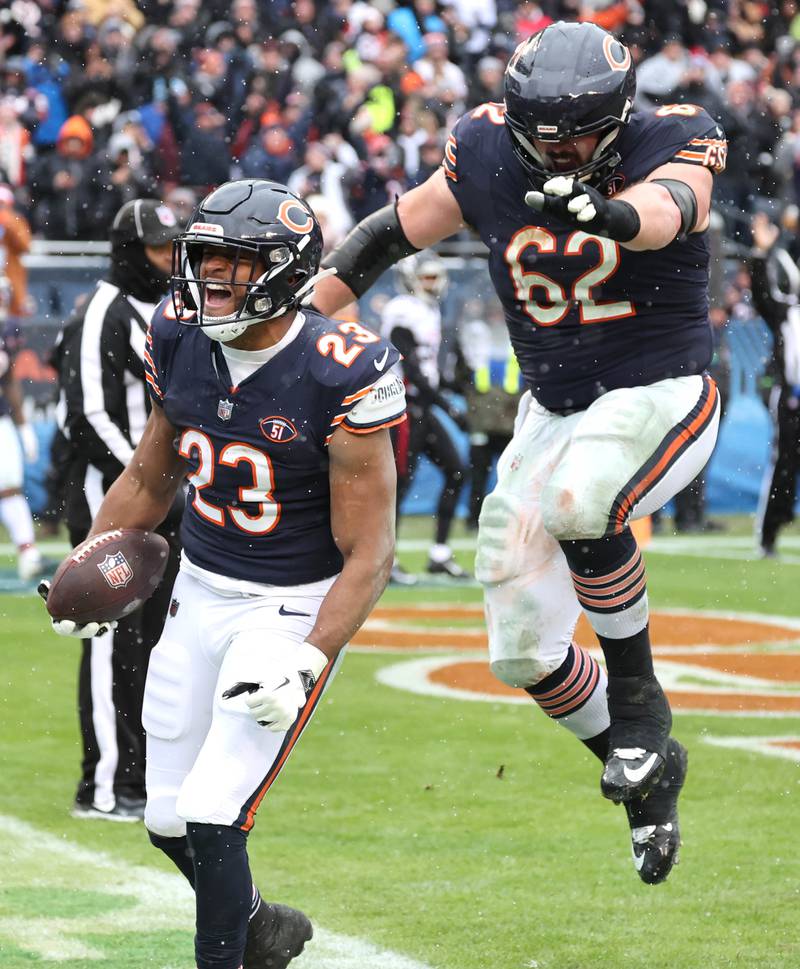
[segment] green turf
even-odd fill
[[[676,716],[676,732],[690,749],[690,773],[682,803],[683,860],[666,885],[650,889],[639,882],[631,865],[623,811],[598,796],[599,764],[569,735],[526,706],[446,700],[406,693],[375,683],[375,673],[397,655],[350,655],[317,716],[261,810],[250,842],[253,872],[266,894],[304,907],[320,926],[402,952],[439,969],[787,969],[800,966],[800,934],[797,930],[800,865],[794,828],[800,806],[800,764],[705,744],[702,736],[800,734],[800,719]],[[67,814],[76,781],[79,750],[74,702],[78,645],[55,638],[35,597],[0,597],[3,661],[0,671],[0,811],[79,846],[115,856],[121,860],[113,894],[103,892],[102,878],[55,870],[46,850],[25,866],[6,862],[0,873],[0,966],[4,969],[56,966],[27,952],[24,938],[4,936],[3,926],[25,918],[33,931],[63,922],[85,946],[105,952],[104,959],[70,958],[57,962],[61,969],[191,969],[191,926],[127,927],[126,869],[133,864],[170,872],[169,864],[150,847],[141,827],[74,821]],[[799,615],[798,566],[648,554],[651,604]],[[478,589],[389,590],[384,602],[481,601]],[[122,918],[116,936],[96,925]],[[421,567],[424,552],[404,555],[411,567]],[[300,966],[315,969],[313,950]],[[411,533],[424,534],[425,525],[412,523]]]

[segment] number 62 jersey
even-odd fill
[[[503,119],[503,104],[488,103],[473,110],[457,121],[445,150],[444,175],[466,222],[475,228],[489,249],[489,274],[503,306],[512,344],[525,380],[534,397],[549,411],[583,409],[608,390],[650,384],[662,379],[701,373],[711,360],[712,346],[707,297],[709,254],[706,232],[693,233],[656,251],[632,251],[605,237],[590,234],[527,208],[523,198],[531,187],[514,151]],[[670,163],[699,165],[717,173],[725,168],[726,144],[723,132],[703,109],[686,103],[633,113],[614,143],[621,159],[605,190],[610,195],[643,180],[658,167]]]
[[[169,299],[156,310],[147,337],[145,364],[149,393],[178,431],[176,450],[189,463],[189,497],[180,529],[185,554],[191,563],[207,571],[235,579],[281,586],[305,585],[334,575],[342,569],[342,558],[331,533],[327,444],[340,424],[353,434],[370,433],[405,420],[405,401],[402,380],[390,370],[400,359],[396,348],[358,323],[334,321],[308,310],[298,313],[286,335],[273,347],[258,353],[259,366],[237,384],[231,378],[226,355],[233,360],[237,353],[208,338],[199,327],[175,321]]]

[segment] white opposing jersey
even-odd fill
[[[403,294],[393,298],[384,307],[381,318],[381,335],[390,342],[392,331],[397,327],[406,329],[412,334],[417,347],[417,358],[421,372],[433,388],[438,388],[440,381],[438,358],[442,338],[441,325],[441,315],[438,305],[410,294]]]

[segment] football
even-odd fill
[[[166,568],[170,548],[166,539],[154,532],[126,528],[112,530],[92,536],[76,547],[60,564],[52,580],[45,606],[54,620],[70,619],[78,623],[118,620],[138,608],[156,589]]]

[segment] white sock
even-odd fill
[[[446,562],[452,557],[452,551],[447,544],[436,543],[431,546],[429,554],[429,557],[432,562],[439,564]]]
[[[0,499],[0,520],[8,531],[11,539],[18,548],[34,544],[35,536],[33,521],[29,507],[23,495],[18,494]]]

